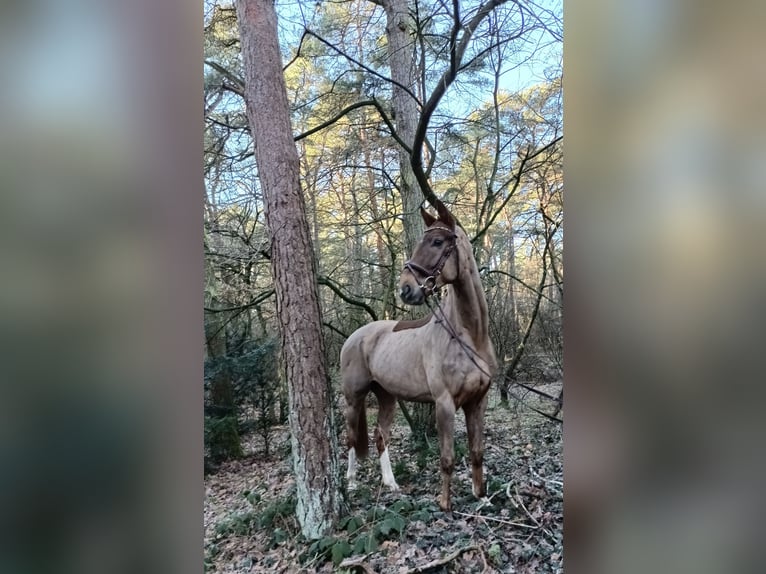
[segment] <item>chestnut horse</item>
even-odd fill
[[[439,504],[443,510],[451,510],[450,483],[454,467],[454,422],[456,410],[462,408],[465,414],[472,471],[473,494],[477,497],[484,497],[483,468],[483,429],[490,378],[497,366],[493,347],[488,334],[488,310],[470,241],[443,204],[437,200],[438,219],[420,209],[427,229],[401,274],[399,284],[401,300],[408,305],[419,305],[432,301],[431,296],[444,288],[446,292],[441,302],[434,301],[431,318],[413,322],[386,320],[372,322],[355,331],[346,341],[341,351],[342,388],[347,404],[348,486],[354,487],[357,459],[366,456],[368,449],[368,435],[365,407],[365,396],[371,391],[377,396],[379,408],[377,427],[374,434],[380,461],[383,483],[394,490],[399,490],[391,468],[388,446],[397,398],[410,401],[435,403],[441,458],[442,489]]]

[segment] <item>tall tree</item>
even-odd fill
[[[415,62],[416,52],[415,48],[416,28],[407,0],[371,0],[384,8],[386,15],[386,32],[392,87],[392,96],[391,101],[398,135],[409,147],[413,143],[419,115],[418,102],[415,97],[416,85]],[[405,253],[410,256],[423,231],[422,221],[419,212],[422,196],[412,169],[409,150],[399,147],[400,177],[400,191],[402,199]]]
[[[267,223],[271,240],[271,263],[277,297],[277,311],[282,348],[282,368],[288,384],[293,461],[297,487],[297,515],[305,538],[316,539],[330,532],[339,511],[339,472],[328,380],[325,367],[315,264],[299,176],[299,157],[293,140],[289,108],[278,41],[277,18],[273,0],[236,0],[245,75],[245,95],[248,117],[255,144],[255,156],[265,203]]]

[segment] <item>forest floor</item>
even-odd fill
[[[464,419],[460,411],[456,421],[456,466],[452,481],[453,513],[440,512],[436,498],[440,488],[439,455],[435,440],[420,443],[411,439],[409,428],[399,412],[393,430],[390,450],[394,474],[402,491],[391,493],[382,484],[376,455],[359,462],[358,488],[349,493],[342,519],[333,535],[311,543],[302,539],[294,514],[295,490],[289,455],[289,435],[286,427],[274,428],[270,456],[265,458],[263,440],[259,435],[244,437],[245,457],[226,463],[205,479],[204,525],[205,571],[218,573],[263,572],[352,572],[408,574],[412,573],[563,572],[563,473],[562,426],[512,399],[509,408],[501,405],[493,394],[486,416],[485,445],[487,500],[479,501],[472,496]],[[525,403],[550,413],[551,405],[527,393]],[[555,397],[562,383],[536,386]],[[376,409],[369,407],[370,433],[374,427]],[[345,474],[345,456],[340,464]]]

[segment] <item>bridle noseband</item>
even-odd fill
[[[424,234],[431,231],[440,230],[446,231],[450,234],[448,237],[449,244],[442,253],[438,261],[430,271],[411,260],[405,261],[404,268],[410,271],[416,279],[420,276],[424,278],[422,282],[419,286],[426,297],[431,296],[436,290],[436,281],[448,259],[456,247],[457,234],[444,227],[439,226],[430,228],[425,230]]]

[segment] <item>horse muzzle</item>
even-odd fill
[[[406,304],[415,306],[423,304],[425,301],[425,295],[423,290],[421,287],[417,286],[413,288],[409,283],[405,283],[401,286],[400,293],[400,299]]]

